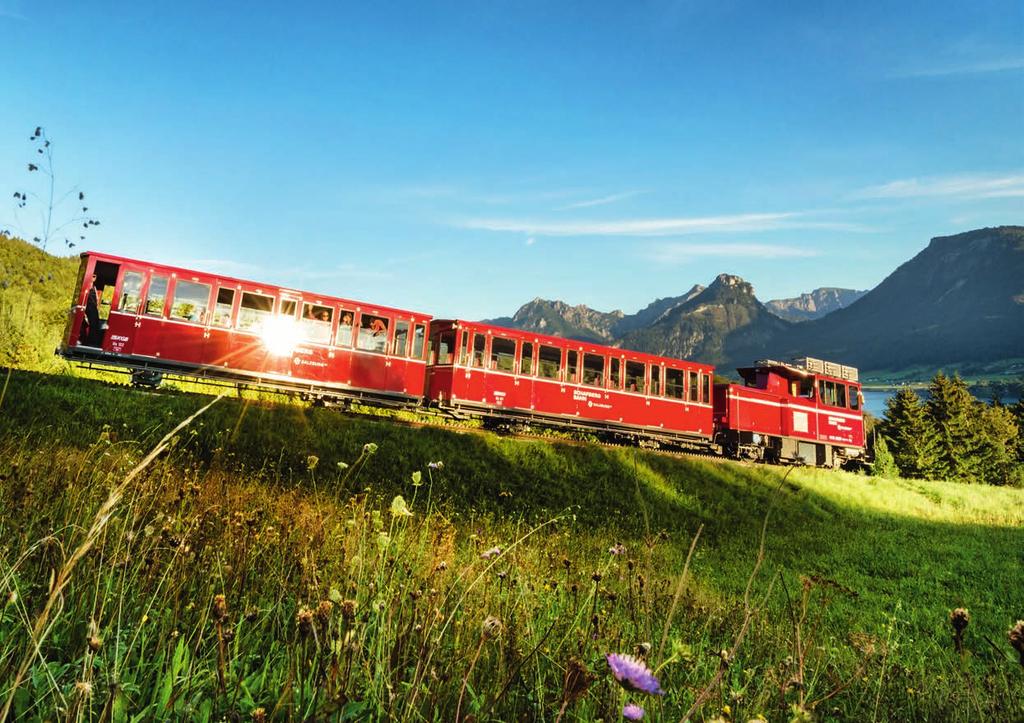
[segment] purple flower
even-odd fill
[[[623,717],[628,720],[635,721],[641,720],[644,716],[645,712],[643,708],[638,705],[631,703],[625,705],[622,711]]]
[[[651,694],[663,695],[665,691],[661,689],[659,681],[643,661],[631,655],[610,653],[605,656],[616,680],[624,687],[632,688],[634,690]]]
[[[430,469],[434,470],[438,470],[443,469],[444,466],[443,461],[437,461],[435,462],[429,462],[427,466]]]
[[[624,554],[626,552],[626,548],[620,543],[618,543],[609,549],[609,553],[616,556]]]

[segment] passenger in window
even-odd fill
[[[329,312],[326,310],[321,310],[317,316],[317,320],[324,322],[330,322]]]
[[[385,321],[379,318],[375,318],[372,322],[369,328],[373,335],[376,336],[386,334],[387,328]]]

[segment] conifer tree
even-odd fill
[[[877,432],[873,435],[872,452],[874,461],[871,470],[872,476],[888,478],[896,477],[900,472],[888,447],[885,436]]]
[[[982,450],[985,443],[981,428],[982,422],[978,403],[971,394],[965,382],[957,375],[949,377],[939,371],[934,377],[929,388],[930,398],[926,405],[927,415],[935,433],[936,453],[931,476],[939,479],[969,481],[984,481],[984,456]]]
[[[909,387],[905,386],[887,400],[884,418],[881,424],[881,431],[886,439],[888,449],[902,477],[921,478],[928,477],[934,468],[936,452],[935,433],[927,416],[925,406],[918,394]]]
[[[1024,472],[1021,468],[1019,457],[1019,428],[1013,412],[1008,408],[1000,404],[980,406],[980,427],[982,443],[978,451],[980,468],[985,482],[996,485],[1012,485],[1021,483]]]

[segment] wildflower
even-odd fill
[[[337,466],[340,471],[343,471],[349,468],[349,466],[346,462],[340,461],[338,463],[337,461]]]
[[[390,538],[387,532],[379,531],[376,539],[378,546],[381,550],[385,550],[388,546],[390,542]]]
[[[1024,620],[1018,620],[1014,626],[1008,632],[1008,638],[1011,645],[1020,655],[1020,663],[1024,667]]]
[[[501,549],[499,546],[495,546],[481,553],[480,558],[485,560],[489,560],[500,555],[501,553]]]
[[[222,622],[227,616],[227,609],[226,598],[224,594],[219,594],[215,596],[212,609],[213,618],[218,622]]]
[[[341,603],[342,616],[344,620],[351,622],[355,617],[357,606],[357,602],[352,599],[346,599]]]
[[[616,680],[623,686],[634,690],[651,694],[663,695],[665,691],[662,690],[658,680],[644,662],[631,655],[625,654],[610,653],[605,655],[608,663]]]
[[[579,659],[572,657],[569,661],[567,666],[563,689],[563,700],[566,707],[584,695],[596,676],[593,675]]]
[[[335,587],[330,587],[328,595],[328,599],[333,603],[337,604],[341,604],[343,599],[341,594],[339,590]]]
[[[954,635],[954,643],[955,647],[958,652],[963,652],[963,634],[967,627],[970,621],[969,611],[965,608],[957,608],[952,610],[949,617],[951,626],[953,627]]]
[[[432,470],[440,470],[444,468],[444,464],[441,460],[434,462],[429,462],[427,466]]]
[[[320,622],[325,624],[329,621],[333,608],[333,603],[329,600],[322,600],[319,604],[316,613],[317,618]]]
[[[481,625],[481,633],[483,638],[488,639],[498,636],[501,632],[503,627],[501,621],[497,618],[493,616],[487,616]]]
[[[372,455],[376,453],[378,449],[378,444],[370,442],[365,444],[363,448],[363,454]]]
[[[254,709],[251,713],[251,720],[255,723],[264,723],[267,719],[267,715],[265,710],[262,706]]]
[[[395,517],[411,517],[413,513],[412,513],[402,495],[398,495],[393,498],[390,508],[391,514]]]
[[[307,455],[306,462],[307,470],[311,472],[316,468],[319,462],[319,457],[315,455]]]
[[[412,486],[417,487],[422,486],[422,474],[420,470],[415,470],[411,476]]]
[[[5,607],[13,605],[17,602],[18,596],[16,590],[10,590],[7,596],[6,600]]]
[[[622,711],[623,717],[628,720],[635,721],[641,720],[644,716],[645,712],[643,708],[636,704],[630,703],[625,705]]]
[[[75,684],[75,690],[81,697],[86,698],[91,697],[93,690],[93,686],[91,682],[85,681],[77,681]]]
[[[621,555],[626,553],[626,549],[621,543],[617,543],[608,550],[611,555],[616,556]]]

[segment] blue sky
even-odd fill
[[[213,3],[61,3],[0,0],[0,30],[5,38],[0,139],[0,222],[31,237],[37,219],[9,203],[14,190],[33,189],[28,134],[41,123],[54,142],[58,187],[81,186],[102,226],[89,235],[88,247],[452,316],[481,317],[509,314],[535,295],[630,312],[727,271],[745,277],[764,301],[824,286],[871,288],[935,236],[1024,220],[1024,6],[1020,2],[802,3],[677,2]]]

